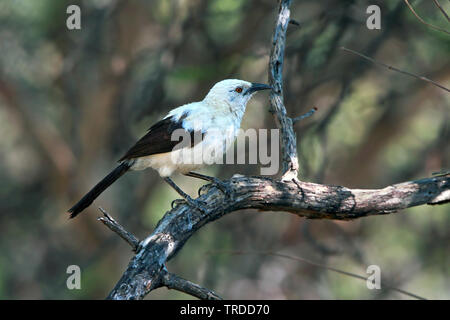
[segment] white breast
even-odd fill
[[[224,155],[227,149],[232,146],[236,136],[234,131],[229,130],[215,131],[211,130],[205,134],[204,139],[193,147],[188,147],[164,153],[137,158],[131,169],[134,170],[142,170],[150,167],[157,170],[161,177],[169,176],[176,172],[184,174],[199,168],[205,165],[209,165],[217,163],[222,163]]]
[[[222,163],[223,157],[227,149],[232,146],[237,135],[240,125],[244,110],[233,110],[226,104],[216,105],[212,106],[202,101],[203,102],[196,102],[179,107],[171,111],[166,117],[172,116],[177,120],[182,119],[183,128],[189,131],[200,131],[204,133],[203,140],[192,147],[188,147],[170,152],[142,157],[137,159],[131,168],[133,170],[142,170],[150,167],[158,171],[160,175],[164,177],[172,175],[174,172],[187,173],[205,165],[210,165],[216,163]]]

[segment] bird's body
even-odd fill
[[[103,191],[128,170],[142,170],[150,167],[158,171],[161,176],[184,197],[193,204],[193,200],[185,194],[170,180],[169,176],[176,172],[207,180],[207,176],[194,173],[192,171],[202,166],[214,163],[222,158],[227,148],[231,146],[237,135],[248,102],[255,92],[271,88],[268,86],[235,79],[228,79],[219,82],[213,87],[202,101],[186,104],[170,111],[163,119],[152,126],[148,131],[119,161],[120,165],[101,181],[75,205],[69,210],[72,218],[92,203]]]
[[[150,167],[158,171],[161,177],[171,176],[175,172],[184,174],[201,167],[206,164],[210,164],[215,162],[220,159],[235,139],[242,120],[243,112],[236,113],[232,113],[216,108],[211,108],[209,104],[198,102],[194,102],[177,108],[172,110],[164,119],[171,119],[170,121],[174,123],[182,123],[181,128],[176,128],[185,131],[190,134],[185,136],[191,139],[191,144],[177,150],[172,149],[168,152],[158,153],[137,158],[131,160],[133,164],[130,169],[133,170],[142,170]],[[204,152],[207,150],[214,149],[218,149],[219,146],[223,146],[219,152]],[[179,140],[175,140],[173,145],[179,144]]]

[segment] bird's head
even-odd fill
[[[255,93],[262,90],[271,89],[270,85],[256,83],[252,83],[247,81],[235,79],[226,79],[215,84],[210,90],[204,100],[212,105],[219,107],[230,107],[234,111],[244,111],[248,102]]]

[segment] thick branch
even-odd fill
[[[213,291],[202,287],[190,281],[184,279],[172,273],[169,273],[166,269],[162,269],[160,273],[160,286],[164,286],[169,289],[173,289],[193,296],[205,300],[222,300],[222,298]],[[98,220],[100,221],[112,231],[116,233],[131,246],[134,252],[138,252],[141,249],[139,240],[134,235],[129,232],[107,213],[103,208],[99,207],[99,210],[103,213],[104,217],[99,217]]]
[[[131,262],[123,275],[108,297],[110,299],[142,299],[147,293],[161,286],[164,268],[164,264],[176,254],[196,231],[206,224],[219,218],[228,213],[243,209],[253,208],[265,211],[283,211],[288,212],[311,219],[326,219],[349,220],[372,215],[389,214],[405,208],[426,204],[439,204],[450,202],[450,174],[447,175],[392,185],[382,189],[367,190],[363,189],[350,189],[345,187],[325,185],[298,181],[288,181],[284,182],[267,178],[237,176],[225,182],[233,191],[235,201],[229,201],[220,190],[213,188],[199,198],[207,204],[207,212],[192,211],[187,205],[180,205],[169,211],[160,221],[152,234],[141,243],[141,249]]]
[[[313,108],[304,114],[299,116],[292,119],[293,124],[294,124],[300,121],[313,115],[317,110],[317,108],[315,107]]]

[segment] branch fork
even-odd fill
[[[144,282],[145,290],[148,292],[159,287],[166,287],[169,289],[174,289],[204,300],[223,300],[218,294],[211,290],[204,288],[199,285],[168,272],[164,264],[163,264],[156,281],[152,279]],[[138,254],[139,254],[140,250],[144,248],[152,241],[158,241],[156,236],[150,236],[142,243],[131,233],[129,232],[107,213],[103,208],[99,207],[99,210],[103,213],[103,217],[99,217],[98,220],[100,221],[111,230],[116,233],[131,246],[132,250]],[[128,286],[121,286],[121,288],[126,290]],[[163,240],[165,235],[160,235]],[[165,239],[170,242],[170,238]],[[168,249],[170,253],[170,245]]]

